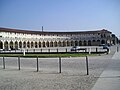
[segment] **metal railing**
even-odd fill
[[[64,62],[62,61],[62,57],[54,57],[54,58],[58,58],[58,73],[62,73],[62,63]],[[39,63],[39,58],[42,58],[37,56],[37,57],[31,57],[31,58],[36,58],[35,62],[36,62],[36,70],[38,72],[40,71],[40,67],[39,66],[40,66],[40,63]],[[86,67],[86,74],[89,75],[89,59],[88,59],[88,56],[85,57],[85,63],[86,63],[85,66]],[[21,57],[19,56],[17,57],[17,64],[18,64],[17,66],[18,66],[18,70],[21,70],[21,64],[22,62],[21,62],[21,58],[27,58],[27,57]],[[2,64],[1,64],[3,66],[3,69],[6,69],[6,67],[7,65],[6,65],[7,58],[3,56],[1,60],[2,60]],[[46,58],[49,58],[49,57],[46,57]],[[10,58],[10,57],[9,58]],[[29,57],[30,58],[30,57]]]

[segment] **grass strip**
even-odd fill
[[[6,56],[10,57],[8,56],[15,57],[19,57],[17,56],[26,57],[38,57],[36,56],[41,57],[77,57],[88,56],[86,55],[90,56],[94,56],[98,54],[96,53],[92,54],[84,53],[75,53],[69,54],[71,53],[67,53],[63,54],[25,54],[25,56],[22,54],[0,54],[0,57],[4,56],[8,57]]]

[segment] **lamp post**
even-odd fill
[[[43,31],[43,25],[42,27],[42,33]]]
[[[118,43],[120,46],[120,35],[118,39]]]

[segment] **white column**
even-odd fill
[[[4,40],[2,43],[3,43],[3,50],[5,48],[4,44]]]
[[[13,42],[13,48],[15,48],[15,42]]]
[[[19,42],[17,40],[18,44],[18,50],[19,48]]]
[[[10,42],[8,40],[8,50],[10,50]]]

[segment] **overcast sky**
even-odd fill
[[[93,30],[106,29],[112,32],[118,36],[120,36],[120,0],[0,0],[0,27],[6,27],[10,28],[23,29],[41,31],[41,27],[44,26],[44,30],[47,31],[76,31]]]

